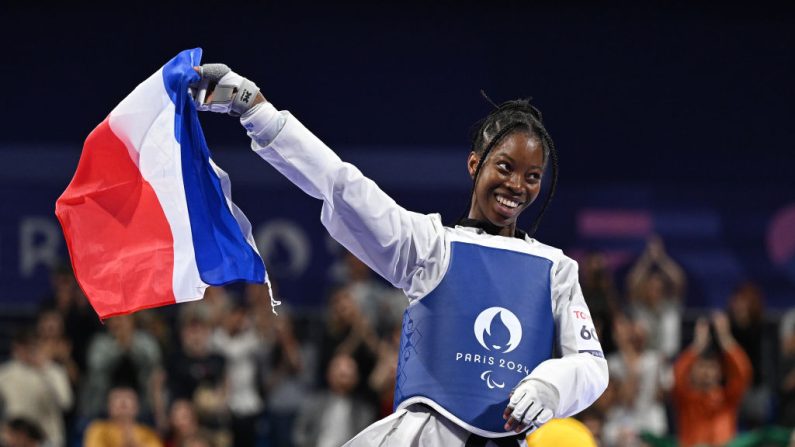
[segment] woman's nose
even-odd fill
[[[511,175],[506,183],[506,187],[508,187],[513,192],[517,193],[521,193],[521,176],[514,174],[512,175]]]

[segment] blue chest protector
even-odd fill
[[[462,242],[452,242],[450,265],[440,284],[430,293],[407,309],[404,315],[395,394],[395,407],[403,407],[415,402],[427,403],[461,426],[476,434],[498,436],[505,435],[502,414],[509,401],[509,393],[518,382],[552,354],[555,327],[551,304],[550,260],[528,254]]]

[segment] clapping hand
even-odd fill
[[[702,352],[707,349],[711,341],[710,328],[708,319],[702,317],[697,320],[695,327],[695,331],[694,335],[693,346],[698,353]]]

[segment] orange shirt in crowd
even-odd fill
[[[84,447],[125,447],[131,445],[138,447],[162,447],[163,445],[156,433],[148,427],[139,424],[135,424],[131,429],[131,433],[125,434],[123,428],[118,424],[108,421],[99,420],[91,423],[88,427],[84,437]]]
[[[690,371],[698,356],[691,348],[685,350],[675,363],[674,367],[675,381],[673,392],[678,417],[679,441],[682,447],[700,445],[721,446],[732,440],[736,434],[738,410],[744,393],[749,385],[752,375],[752,367],[749,359],[740,346],[736,344],[722,354],[724,385],[708,390],[700,390],[693,387],[690,381]]]

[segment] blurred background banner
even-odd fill
[[[563,248],[569,255],[581,260],[590,250],[603,253],[610,269],[622,275],[645,246],[647,239],[656,233],[665,240],[669,254],[680,262],[691,277],[687,307],[722,307],[733,289],[745,281],[754,280],[766,291],[766,304],[775,309],[791,305],[795,278],[795,198],[792,189],[739,184],[717,185],[700,183],[662,184],[651,182],[628,182],[617,185],[587,185],[570,181],[565,177],[552,208],[537,235],[540,240]],[[258,246],[284,297],[294,306],[323,306],[325,298],[325,286],[334,274],[334,263],[343,249],[329,237],[319,221],[320,202],[306,196],[241,144],[238,148],[220,148],[215,159],[233,178],[233,198],[251,218]],[[48,289],[48,269],[68,256],[60,229],[53,214],[53,202],[68,182],[80,153],[73,148],[39,146],[35,148],[10,146],[1,149],[12,163],[6,166],[0,182],[0,197],[4,203],[0,236],[0,300],[11,307],[35,307]],[[426,213],[440,212],[444,222],[452,224],[466,207],[469,190],[461,153],[438,146],[422,150],[419,166],[415,157],[404,157],[411,148],[389,148],[338,150],[342,156],[373,178],[404,207]]]

